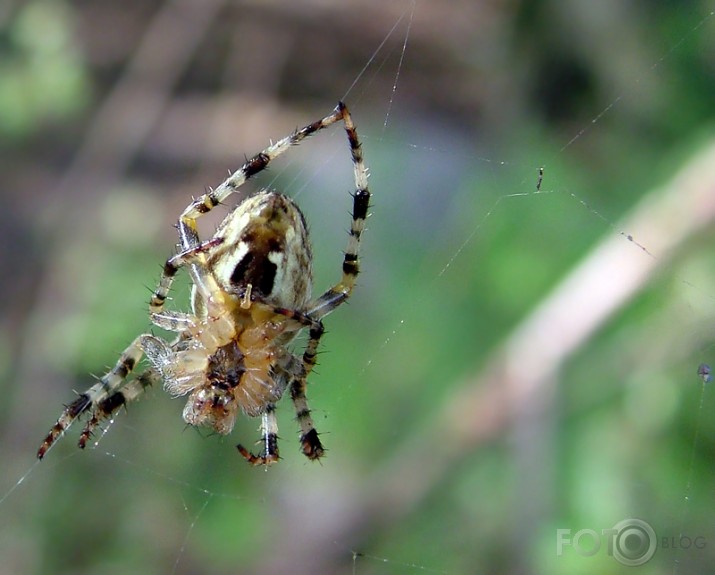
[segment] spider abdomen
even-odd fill
[[[220,244],[210,256],[207,263],[213,270],[219,284],[227,293],[241,293],[249,287],[268,301],[287,308],[301,308],[310,300],[312,281],[312,253],[305,218],[293,200],[279,193],[265,190],[245,200],[230,213],[219,227],[214,237],[221,240]]]

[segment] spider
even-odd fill
[[[165,390],[174,396],[189,396],[182,416],[190,426],[207,425],[220,434],[230,434],[239,410],[251,417],[261,416],[261,451],[256,455],[239,444],[236,449],[252,465],[268,465],[279,460],[276,403],[288,388],[299,422],[301,451],[311,460],[318,460],[326,453],[315,428],[306,397],[307,379],[316,362],[317,350],[324,331],[322,318],[349,299],[359,272],[358,252],[370,201],[367,178],[368,174],[355,126],[347,108],[341,101],[331,114],[296,131],[253,156],[219,186],[191,202],[178,219],[179,251],[167,260],[148,307],[152,324],[178,334],[172,343],[149,333],[139,335],[124,351],[113,368],[65,408],[36,453],[40,460],[76,419],[87,412],[89,417],[77,444],[84,449],[98,425],[122,406],[138,399],[147,388],[162,381]],[[197,231],[197,218],[213,209],[293,145],[342,120],[351,150],[355,184],[351,225],[340,281],[317,298],[312,300],[312,254],[305,218],[294,201],[275,191],[263,190],[241,202],[221,223],[212,238],[202,242]],[[191,313],[184,313],[163,309],[175,276],[184,267],[192,280]],[[310,334],[302,356],[295,355],[288,346],[303,328]],[[144,355],[151,365],[136,377],[129,376]]]

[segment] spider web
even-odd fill
[[[587,558],[568,548],[561,558],[554,553],[557,528],[603,530],[628,517],[642,517],[663,537],[715,540],[708,519],[713,500],[706,457],[713,437],[706,417],[711,399],[707,384],[697,385],[697,365],[712,360],[713,274],[705,227],[712,219],[705,203],[691,205],[687,181],[672,174],[694,172],[694,186],[713,184],[695,152],[677,154],[636,181],[605,177],[630,166],[622,150],[598,157],[613,128],[655,78],[675,74],[677,60],[697,48],[713,25],[713,12],[690,15],[674,38],[643,62],[570,129],[555,133],[521,118],[511,134],[520,144],[511,147],[446,120],[444,126],[412,107],[409,74],[425,63],[419,42],[428,24],[429,3],[404,2],[353,74],[344,95],[358,121],[375,198],[362,256],[364,271],[351,304],[328,317],[324,352],[310,391],[311,407],[331,452],[322,465],[307,465],[296,452],[291,413],[281,409],[282,463],[266,471],[245,468],[232,445],[255,434],[255,421],[243,422],[226,440],[180,426],[179,407],[157,390],[110,423],[87,453],[72,450],[73,432],[41,463],[29,463],[33,441],[2,442],[24,448],[4,454],[7,486],[0,497],[0,555],[9,558],[0,573],[128,571],[183,573],[201,572],[412,573],[618,571],[622,566],[604,551]],[[316,254],[316,289],[329,285],[339,269],[351,180],[343,134],[335,130],[301,146],[262,182],[298,198],[311,224]],[[679,547],[659,550],[643,572],[705,572],[712,550]],[[32,431],[39,439],[66,393],[55,392],[56,397],[33,401]],[[188,196],[178,196],[149,208],[178,214]],[[147,255],[147,286],[152,284],[162,252]],[[109,308],[93,338],[114,338],[106,319],[117,312]],[[33,386],[32,371],[20,369],[17,386]],[[533,265],[544,249],[562,257]],[[10,439],[18,418],[9,417],[4,432]],[[580,173],[574,168],[591,161],[600,168]],[[678,135],[695,147],[692,130]],[[55,387],[83,389],[83,381]],[[124,326],[130,337],[144,326]],[[143,292],[122,299],[143,302]],[[179,287],[176,307],[186,300]],[[589,271],[601,280],[588,284]]]

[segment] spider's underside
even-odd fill
[[[288,387],[295,407],[302,451],[309,459],[318,460],[325,452],[315,429],[306,397],[307,378],[315,364],[317,351],[324,330],[321,319],[349,298],[359,272],[358,251],[370,200],[361,148],[351,116],[343,103],[339,103],[334,112],[273,144],[250,159],[217,188],[194,200],[179,217],[179,253],[168,259],[149,306],[152,324],[178,334],[172,343],[150,334],[139,335],[121,356],[113,369],[66,407],[38,450],[40,460],[76,418],[87,412],[91,415],[80,436],[79,446],[83,448],[100,422],[111,417],[118,408],[138,398],[146,388],[163,380],[164,388],[174,396],[189,396],[182,416],[190,425],[207,425],[223,435],[231,432],[239,410],[250,416],[262,416],[262,449],[257,456],[238,444],[238,451],[252,464],[271,464],[279,459],[275,405]],[[198,235],[196,220],[219,204],[254,175],[265,169],[271,161],[315,132],[343,120],[352,156],[355,182],[351,228],[340,281],[317,298],[311,300],[312,256],[305,218],[296,204],[288,197],[273,191],[262,191],[244,200],[225,218],[212,238],[202,243]],[[174,276],[181,267],[187,270],[193,283],[190,314],[164,310]],[[310,335],[302,357],[292,353],[287,346],[306,327]],[[151,366],[136,377],[128,377],[144,355]]]

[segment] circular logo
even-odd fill
[[[636,566],[643,565],[653,557],[657,548],[657,539],[656,534],[652,527],[644,521],[637,519],[626,519],[617,523],[613,528],[616,532],[613,543],[613,557],[622,564],[628,566]]]

